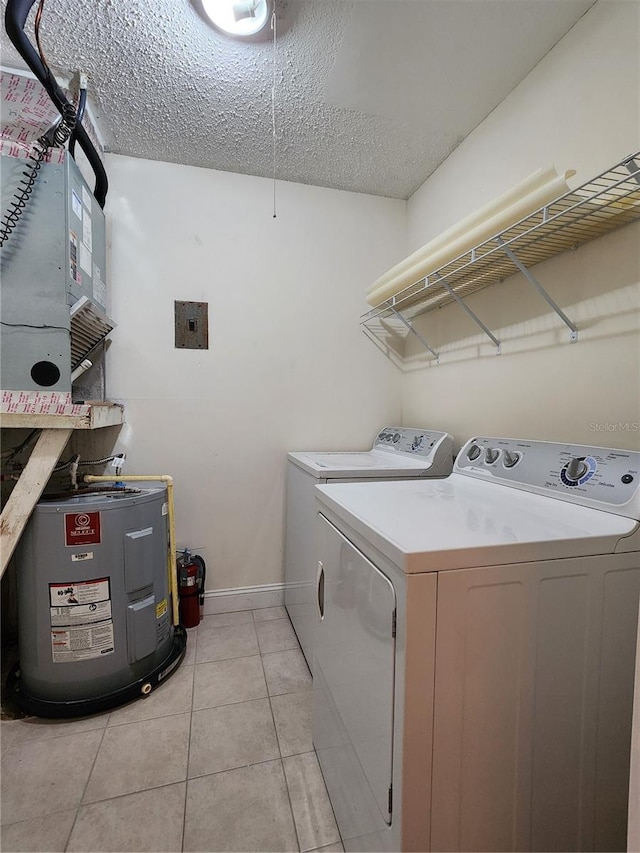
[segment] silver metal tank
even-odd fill
[[[20,662],[11,684],[19,705],[30,712],[43,716],[72,716],[100,711],[149,692],[180,665],[186,646],[186,631],[173,625],[167,562],[167,505],[164,485],[132,493],[100,493],[59,500],[41,500],[36,506],[17,551],[18,607]]]

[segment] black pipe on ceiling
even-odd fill
[[[12,43],[45,89],[62,116],[66,107],[72,106],[53,76],[43,63],[24,31],[25,24],[30,11],[36,0],[7,0],[5,15],[5,29]],[[82,125],[78,122],[75,129],[75,138],[84,152],[95,175],[96,181],[93,193],[100,207],[104,208],[108,187],[108,179],[102,162],[91,140]]]

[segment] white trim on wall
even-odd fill
[[[253,609],[280,606],[284,604],[284,583],[224,589],[205,592],[204,615],[209,615]]]

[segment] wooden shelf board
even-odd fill
[[[122,405],[111,403],[97,403],[92,404],[88,413],[80,415],[29,414],[25,413],[1,413],[0,418],[0,427],[5,428],[76,429],[91,430],[124,423],[124,409]]]

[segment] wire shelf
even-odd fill
[[[524,267],[528,268],[564,252],[575,248],[640,219],[640,150],[614,167],[576,189],[571,191],[439,268],[362,315],[361,323],[368,327],[371,322],[400,314],[408,320],[466,297],[519,272],[520,268],[505,250],[509,250]]]

